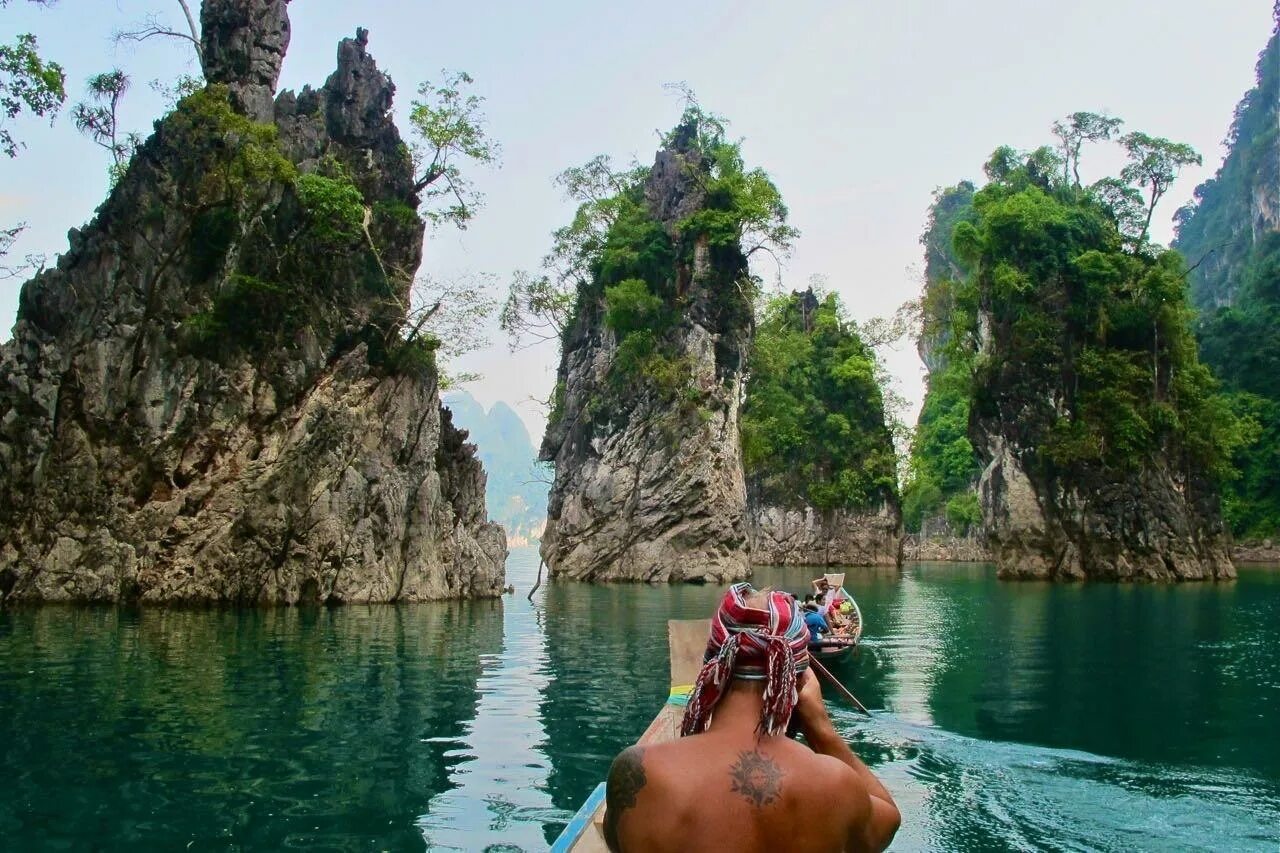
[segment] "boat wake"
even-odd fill
[[[970,738],[936,728],[901,721],[890,714],[877,713],[871,722],[840,710],[836,721],[897,797],[904,821],[893,850],[1041,849],[1123,851],[1143,849],[1275,850],[1280,843],[1280,784],[1245,773],[1114,759],[1077,751]]]

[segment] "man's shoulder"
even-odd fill
[[[625,749],[616,756],[611,767],[609,781],[609,788],[619,787],[637,792],[642,787],[651,789],[662,786],[663,781],[687,765],[689,754],[688,746],[695,738],[685,738],[658,744],[644,745],[636,744]]]
[[[651,781],[661,778],[669,769],[681,767],[692,756],[703,751],[702,735],[693,735],[674,740],[645,746],[635,745],[618,756],[629,755],[631,760],[642,760],[649,775]]]
[[[809,763],[814,773],[819,774],[835,783],[862,785],[856,772],[840,759],[814,752],[806,747],[805,750],[808,754],[806,759]]]
[[[837,806],[839,811],[852,821],[858,822],[869,816],[869,792],[865,783],[850,766],[837,758],[811,752],[806,767],[815,791],[822,791],[829,804]]]

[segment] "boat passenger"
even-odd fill
[[[805,623],[809,630],[812,642],[818,642],[824,634],[830,632],[831,628],[818,610],[818,606],[811,601],[807,601],[804,607],[804,612],[803,616]]]
[[[839,634],[845,633],[848,627],[848,621],[842,615],[838,608],[832,608],[827,613],[825,617],[833,632]]]
[[[809,668],[809,631],[795,599],[781,592],[762,593],[741,582],[729,588],[714,617],[703,665],[687,704],[680,739],[645,747],[633,746],[616,757],[607,780],[604,834],[611,851],[733,850],[748,853],[783,850],[824,851],[882,851],[897,832],[901,817],[891,795],[836,732],[826,711],[818,684]],[[785,737],[793,715],[805,744]]]

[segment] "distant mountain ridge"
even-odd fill
[[[506,402],[498,401],[488,411],[467,391],[455,390],[444,395],[444,402],[452,412],[454,424],[469,433],[468,441],[474,444],[487,474],[486,501],[492,519],[503,526],[512,545],[521,541],[540,538],[546,518],[548,475],[542,472],[536,460],[536,452],[527,429],[517,413]]]

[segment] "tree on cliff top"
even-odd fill
[[[896,457],[886,420],[875,355],[845,315],[836,293],[817,295],[812,290],[773,297],[763,305],[756,327],[740,424],[748,489],[756,502],[793,507],[808,505],[820,510],[875,508],[887,500],[896,500]]]
[[[655,223],[644,198],[644,186],[651,168],[634,163],[620,168],[606,155],[597,156],[581,166],[563,171],[554,181],[577,206],[571,223],[553,232],[552,248],[542,261],[540,272],[516,271],[500,316],[503,329],[510,335],[513,347],[562,337],[572,320],[582,291],[604,296],[604,289],[630,279],[644,281],[648,290],[668,299],[669,259],[661,257],[669,240]],[[677,127],[661,136],[664,147],[683,146],[691,151],[706,202],[676,225],[680,238],[704,237],[710,246],[739,246],[746,257],[760,251],[779,256],[788,252],[798,232],[787,223],[788,211],[776,186],[762,168],[747,169],[741,153],[741,142],[727,139],[727,121],[701,108],[686,92],[687,104]]]
[[[1139,466],[1160,452],[1196,470],[1227,474],[1231,450],[1241,438],[1241,424],[1230,414],[1208,371],[1196,359],[1190,333],[1184,269],[1180,256],[1147,242],[1152,214],[1182,165],[1199,160],[1190,147],[1135,131],[1116,138],[1130,159],[1120,174],[1083,187],[1078,179],[1082,146],[1115,139],[1121,120],[1090,113],[1076,113],[1052,126],[1060,144],[1026,153],[999,147],[985,165],[989,183],[975,194],[967,183],[937,195],[924,241],[932,274],[926,285],[923,348],[933,349],[928,390],[917,428],[904,500],[907,528],[918,528],[922,517],[946,507],[948,516],[964,515],[955,503],[970,490],[981,468],[968,436],[972,405],[980,418],[1004,417],[1019,432],[1019,446],[1033,449],[1042,465],[1057,469]],[[983,353],[978,328],[980,311],[991,320],[989,352]]]
[[[736,375],[742,355],[729,353],[737,331],[751,326],[751,305],[759,286],[749,271],[748,254],[758,251],[781,256],[798,234],[787,222],[787,209],[776,186],[763,170],[746,167],[739,142],[726,138],[726,122],[689,100],[677,126],[662,137],[660,182],[674,180],[683,186],[677,209],[665,211],[661,222],[652,206],[662,202],[645,197],[654,169],[637,165],[619,168],[605,155],[562,173],[555,181],[578,206],[570,223],[554,232],[552,246],[538,273],[516,272],[499,318],[514,348],[556,338],[565,346],[577,329],[602,326],[613,333],[616,344],[609,375],[621,401],[647,389],[664,398],[680,396],[683,408],[703,410],[714,390],[689,388],[689,361],[676,351],[676,333],[692,312],[717,339],[717,365]],[[562,416],[560,388],[551,395],[549,423],[554,427]],[[694,291],[690,285],[709,275]]]
[[[97,145],[107,151],[113,160],[110,167],[111,182],[113,186],[121,179],[134,152],[143,140],[139,134],[123,132],[120,127],[118,113],[120,100],[128,89],[131,80],[119,68],[90,77],[87,85],[89,100],[77,104],[73,109],[73,119],[77,128]]]
[[[991,325],[980,346],[975,324],[952,332],[975,351],[971,423],[999,421],[1016,447],[1029,453],[1043,474],[1071,477],[1086,471],[1115,471],[1139,468],[1160,459],[1194,476],[1229,476],[1231,454],[1241,439],[1241,424],[1231,413],[1208,369],[1199,362],[1191,332],[1185,268],[1181,255],[1130,238],[1121,231],[1122,218],[1102,193],[1067,182],[1051,151],[1044,149],[1021,156],[1000,148],[987,166],[991,182],[974,196],[974,219],[955,227],[954,247],[972,271],[964,285]],[[1184,147],[1132,133],[1124,144],[1134,158],[1119,179],[1127,183],[1146,182],[1155,201],[1167,190],[1170,164],[1188,157]],[[1167,162],[1157,150],[1175,152]],[[977,320],[964,313],[966,325]]]
[[[409,118],[416,140],[411,149],[416,171],[415,191],[423,194],[422,212],[432,224],[451,223],[463,230],[483,203],[482,195],[476,190],[466,167],[474,165],[493,165],[499,160],[500,146],[487,135],[485,118],[481,110],[484,98],[466,90],[475,81],[466,71],[443,71],[440,85],[426,81],[419,86],[417,99],[412,102]]]

